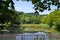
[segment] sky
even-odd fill
[[[14,0],[15,5],[14,3],[15,9],[17,11],[27,13],[35,12],[34,8],[33,10],[34,5],[30,2],[24,1],[18,1]],[[38,12],[41,14],[48,14],[56,9],[56,7],[55,6],[51,6],[51,9],[53,10],[47,11],[49,10],[45,10],[44,12]]]

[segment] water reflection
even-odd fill
[[[43,32],[39,32],[35,33],[29,33],[19,34],[16,36],[16,40],[49,40],[45,33]]]

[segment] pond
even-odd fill
[[[29,33],[17,34],[16,39],[17,40],[49,40],[48,36],[46,36],[46,33],[42,32],[39,32],[35,33]]]

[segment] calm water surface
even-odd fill
[[[43,32],[39,32],[35,33],[29,33],[19,34],[16,36],[16,40],[49,40],[45,33]]]

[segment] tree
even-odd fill
[[[14,11],[14,6],[13,5],[14,4],[12,0],[0,0],[0,18],[1,20],[0,20],[0,23],[1,24],[0,27],[2,30],[6,26],[3,26],[3,24],[7,23],[8,24],[10,21],[13,21],[13,18],[15,17],[16,13],[13,12]],[[14,13],[14,17],[12,13]],[[11,3],[11,5],[9,5]],[[9,9],[10,8],[10,9]],[[13,17],[13,18],[12,17]]]
[[[17,20],[19,20],[19,18],[17,19],[18,16],[17,16],[17,14],[15,13],[14,3],[13,0],[0,0],[0,18],[1,18],[0,23],[1,25],[0,25],[1,29],[4,29],[5,28],[5,25],[4,24],[6,24],[6,23],[9,24],[10,23],[10,28],[15,22],[17,22]],[[43,0],[43,1],[42,0],[31,0],[32,4],[34,5],[34,8],[36,11],[35,13],[38,13],[38,11],[40,11],[42,12],[47,9],[50,10],[50,5],[54,5],[57,6],[57,8],[60,8],[60,1],[59,0]],[[26,1],[30,1],[30,0],[26,0]],[[18,1],[18,0],[17,0]],[[19,21],[18,22],[19,22]],[[13,28],[14,28],[14,27]]]
[[[50,14],[45,17],[44,17],[42,21],[43,21],[43,23],[49,24],[51,28],[53,25],[57,27],[56,28],[59,32],[60,30],[60,10],[55,10],[55,11],[50,13]]]
[[[25,23],[34,24],[39,24],[40,22],[40,15],[33,13],[26,13],[25,16]]]
[[[34,6],[35,9],[37,13],[39,11],[43,12],[43,11],[48,9],[48,10],[51,10],[51,8],[50,7],[51,5],[54,5],[57,6],[58,9],[60,8],[60,1],[59,0],[23,0],[23,1],[31,1]],[[4,12],[7,12],[9,10],[9,8],[13,10],[14,9],[14,3],[13,0],[0,0],[0,12],[3,12],[4,11]],[[19,1],[19,0],[16,0]],[[8,7],[10,7],[8,8]],[[10,5],[11,4],[11,5]]]
[[[47,10],[51,10],[51,5],[53,5],[57,6],[57,10],[58,9],[60,8],[60,0],[25,0],[27,1],[31,1],[34,6],[34,8],[37,12],[41,11],[39,12],[44,12],[42,11],[49,9]]]
[[[19,32],[21,31],[16,29],[21,27],[18,25],[20,24],[19,21],[19,14],[15,11],[14,4],[13,0],[0,0],[0,20],[1,18],[0,23],[0,33],[8,32],[9,33],[16,33],[18,30]],[[15,23],[18,27],[14,26]]]
[[[13,0],[0,0],[0,12],[3,13],[9,13],[9,10],[14,10],[14,4]]]

